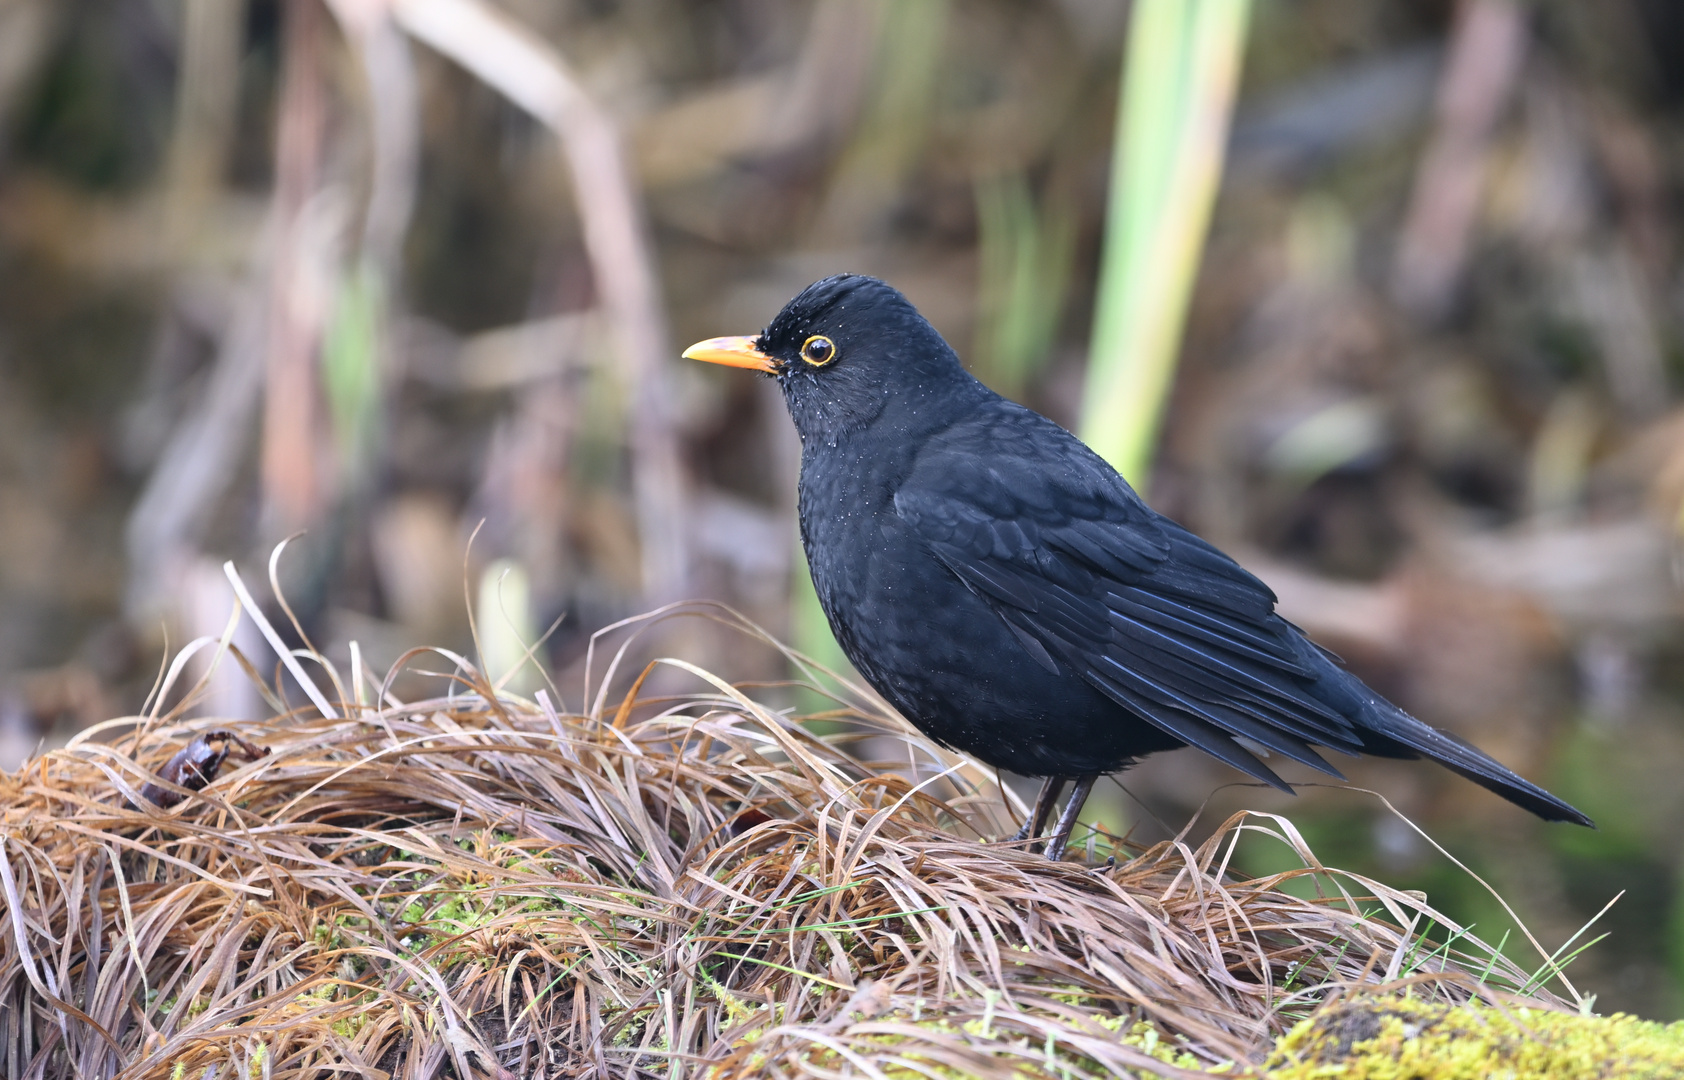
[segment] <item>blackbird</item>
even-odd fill
[[[965,371],[953,349],[896,289],[872,277],[844,274],[815,282],[790,301],[758,336],[713,338],[688,348],[684,357],[764,372],[777,378],[803,446],[798,492],[801,535],[818,597],[841,648],[866,680],[924,734],[997,768],[1045,779],[1033,812],[1015,840],[1034,840],[1067,781],[1076,785],[1047,843],[1047,857],[1060,859],[1093,780],[1153,752],[1190,745],[1284,792],[1293,790],[1256,755],[1268,751],[1344,779],[1313,747],[1393,758],[1429,758],[1547,820],[1592,825],[1585,815],[1456,736],[1424,724],[1377,694],[1274,610],[1276,598],[1266,585],[1210,544],[1147,506],[1110,464],[1057,424],[993,392]]]

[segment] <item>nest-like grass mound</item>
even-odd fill
[[[998,782],[862,700],[831,715],[849,724],[828,736],[682,661],[659,661],[697,690],[653,700],[623,678],[579,715],[498,692],[462,661],[452,697],[371,707],[339,703],[340,720],[296,713],[238,731],[273,751],[162,810],[138,792],[194,733],[226,723],[143,718],[113,743],[85,737],[2,778],[5,924],[0,953],[0,1050],[6,1075],[56,1077],[465,1076],[1113,1075],[1130,1070],[1172,1075],[1226,1061],[1241,1074],[1333,990],[1411,980],[1417,996],[1455,1002],[1527,976],[1465,936],[1443,949],[1423,946],[1421,926],[1453,926],[1417,896],[1321,868],[1285,819],[1238,816],[1200,847],[1170,841],[1100,864],[1060,863],[993,840],[1016,828]],[[1301,850],[1306,870],[1249,881],[1226,865],[1240,829],[1268,828]],[[1307,875],[1328,886],[1322,901],[1281,892],[1284,878]]]

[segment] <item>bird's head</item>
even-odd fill
[[[804,441],[815,438],[831,441],[869,421],[893,404],[914,406],[935,395],[951,396],[957,385],[971,383],[951,348],[900,292],[879,279],[845,273],[818,281],[797,294],[757,336],[713,338],[693,345],[682,354],[687,358],[764,372],[778,379],[794,422]]]

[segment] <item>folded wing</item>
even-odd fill
[[[1271,785],[1288,787],[1240,741],[1249,741],[1336,777],[1340,775],[1310,744],[1354,754],[1363,750],[1362,736],[1348,719],[1312,693],[1324,661],[1295,629],[1273,612],[1275,597],[1264,584],[1196,536],[1154,513],[1108,468],[1057,445],[1043,433],[980,453],[957,438],[933,441],[895,497],[895,509],[935,555],[1007,623],[1030,654],[1051,671],[1068,669],[1151,724]]]

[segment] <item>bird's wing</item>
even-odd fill
[[[1029,653],[1055,674],[1064,666],[1158,728],[1266,782],[1287,788],[1275,773],[1234,740],[1240,737],[1335,776],[1340,774],[1311,748],[1312,743],[1355,754],[1363,743],[1350,721],[1307,691],[1318,678],[1312,644],[1274,612],[1275,596],[1265,585],[1218,550],[1146,507],[1117,475],[1072,436],[1043,421],[1056,435],[1010,423],[986,432],[953,432],[928,444],[894,497],[895,510],[939,559],[1006,622]]]

